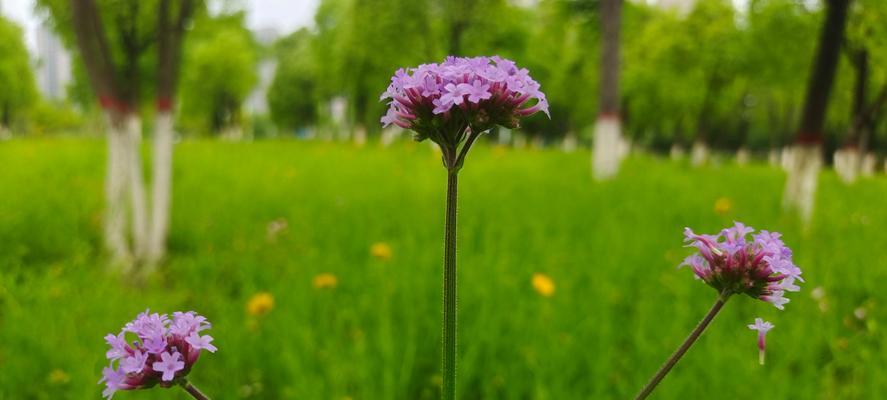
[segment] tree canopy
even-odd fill
[[[9,129],[12,125],[20,120],[23,113],[27,112],[37,99],[36,87],[33,72],[28,53],[23,41],[21,29],[15,24],[0,16],[0,89],[0,129]]]

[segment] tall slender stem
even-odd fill
[[[667,360],[636,397],[635,400],[642,400],[648,397],[649,395],[695,342],[701,334],[721,309],[729,297],[729,294],[721,294],[715,303],[703,319],[699,323],[681,345]]]
[[[204,394],[196,387],[187,380],[183,379],[180,383],[181,387],[193,397],[198,400],[210,400],[209,397]]]
[[[443,291],[443,351],[442,355],[443,373],[442,400],[455,400],[456,371],[456,342],[457,320],[457,284],[456,261],[456,230],[457,208],[457,183],[458,169],[448,169],[445,229],[444,260]]]

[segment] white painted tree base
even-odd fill
[[[148,247],[148,221],[145,184],[143,173],[143,164],[141,152],[141,120],[136,116],[129,116],[126,122],[126,133],[127,137],[126,150],[126,158],[129,183],[129,193],[131,197],[131,206],[133,253],[137,260],[141,260],[145,257]]]
[[[399,138],[405,134],[403,129],[394,126],[390,126],[383,129],[381,135],[380,140],[380,144],[384,147],[388,147],[392,144]]]
[[[356,146],[361,147],[365,145],[367,141],[367,129],[363,126],[359,125],[354,129],[353,136],[353,141]]]
[[[787,209],[796,209],[805,223],[810,221],[813,212],[815,196],[818,180],[818,176],[823,164],[821,147],[817,145],[796,144],[792,146],[787,164],[787,178],[782,205]]]
[[[780,150],[776,149],[771,149],[768,153],[768,164],[771,166],[776,166],[780,165]]]
[[[169,112],[159,112],[156,117],[153,141],[153,175],[151,189],[151,216],[146,258],[146,263],[151,269],[165,257],[166,243],[168,235],[170,212],[172,175],[172,165],[174,134],[173,125],[173,115]]]
[[[862,159],[860,169],[860,175],[864,177],[872,177],[875,173],[877,166],[877,155],[871,152],[867,152]]]
[[[677,144],[672,144],[669,154],[671,160],[682,160],[686,155],[686,153],[683,147]]]
[[[794,146],[786,146],[782,148],[781,153],[780,160],[780,164],[783,170],[787,172],[791,169],[791,165],[793,164],[793,154]]]
[[[498,132],[498,143],[501,145],[511,145],[512,143],[513,134],[511,129],[504,128],[500,128]]]
[[[834,154],[834,168],[841,181],[847,184],[853,183],[857,179],[861,164],[861,159],[859,151],[855,148],[844,148],[837,150]]]
[[[242,141],[244,138],[244,133],[242,128],[238,125],[234,125],[223,128],[220,132],[219,136],[222,140],[231,141]]]
[[[749,150],[744,147],[741,147],[741,148],[737,150],[736,157],[736,161],[738,165],[746,165],[750,162],[751,156]]]
[[[523,149],[527,147],[527,142],[526,135],[520,134],[513,134],[513,147],[517,149]]]
[[[563,139],[561,147],[563,151],[567,153],[571,153],[576,151],[578,147],[578,141],[577,137],[575,133],[571,131],[566,133]]]
[[[127,220],[127,204],[126,200],[128,175],[128,164],[126,160],[126,123],[116,123],[112,116],[105,114],[107,133],[107,159],[105,185],[104,240],[111,259],[112,264],[128,269],[131,265],[132,255],[129,249],[126,232]]]
[[[594,137],[594,142],[592,160],[592,167],[593,175],[596,180],[604,180],[609,179],[617,174],[622,160],[628,152],[628,143],[622,138],[621,131],[621,124],[618,118],[610,117],[600,117],[595,124]]]
[[[691,152],[691,165],[695,167],[701,166],[705,164],[709,161],[709,151],[708,147],[704,142],[700,141],[695,141],[692,147]]]

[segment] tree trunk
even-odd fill
[[[615,117],[605,117],[599,116],[594,129],[594,138],[592,160],[592,168],[595,180],[604,180],[614,177],[618,171],[621,160],[625,154],[626,145],[621,137],[621,125],[619,119]]]
[[[851,122],[844,144],[841,149],[837,150],[834,155],[834,169],[843,182],[849,184],[855,182],[861,167],[863,154],[862,143],[863,132],[866,128],[866,93],[868,77],[868,52],[864,48],[853,52],[851,63],[854,67],[855,73]]]
[[[874,175],[876,167],[877,161],[877,157],[875,153],[871,152],[861,153],[860,171],[860,175],[864,177],[870,177]]]
[[[818,175],[822,167],[822,149],[820,144],[795,144],[791,150],[791,155],[786,162],[788,169],[788,178],[783,199],[785,207],[797,209],[805,222],[809,221],[812,216],[814,201],[818,179]]]
[[[354,129],[353,137],[354,144],[360,147],[364,146],[367,141],[367,131],[366,126],[362,123],[357,123]]]
[[[592,167],[595,178],[599,180],[609,179],[617,173],[627,146],[622,137],[619,109],[620,32],[622,5],[622,0],[602,0],[600,4],[601,8],[602,40],[600,91],[600,109],[594,132],[594,143],[592,159]]]
[[[671,160],[680,160],[684,158],[685,154],[684,148],[679,144],[675,142],[671,145],[670,149],[669,154]]]
[[[739,165],[746,165],[750,162],[751,156],[750,152],[747,147],[743,146],[737,150],[736,155],[736,163]]]
[[[389,127],[382,130],[380,137],[380,143],[383,148],[387,148],[392,144],[400,137],[404,134],[402,129],[395,127]]]
[[[849,145],[849,144],[835,151],[833,157],[834,165],[834,169],[839,178],[845,183],[848,184],[855,182],[861,166],[861,153],[856,145]]]
[[[179,7],[173,19],[172,0],[161,0],[158,9],[158,23],[157,106],[153,146],[150,226],[149,224],[146,261],[147,268],[151,270],[165,257],[167,236],[169,230],[172,181],[173,136],[173,100],[181,62],[181,47],[186,25],[192,17],[195,5],[193,0],[182,0],[176,3]]]
[[[826,17],[822,30],[815,60],[808,84],[799,130],[796,139],[797,143],[822,143],[824,121],[839,59],[840,46],[843,40],[849,0],[827,0]]]
[[[822,165],[821,155],[824,120],[839,58],[840,47],[843,39],[849,0],[829,0],[826,9],[826,16],[822,29],[817,52],[809,82],[799,128],[792,151],[792,159],[788,164],[789,168],[783,203],[786,208],[799,209],[803,221],[808,221],[812,216],[817,177]]]
[[[565,135],[562,142],[562,149],[564,152],[571,153],[575,151],[578,147],[578,139],[576,133],[572,130],[568,130]]]
[[[860,153],[867,153],[872,146],[874,137],[872,135],[882,107],[887,101],[887,82],[882,87],[877,96],[860,117],[863,125],[860,134],[859,143]]]
[[[701,166],[707,163],[709,158],[708,138],[710,128],[711,110],[716,97],[722,84],[723,80],[720,75],[719,66],[715,66],[709,77],[706,85],[702,104],[697,117],[696,136],[691,151],[691,165],[695,167]]]
[[[131,200],[133,253],[137,261],[142,261],[147,254],[148,244],[148,222],[146,198],[146,192],[143,173],[143,162],[141,152],[141,119],[134,114],[127,118],[126,125],[126,156],[129,190]]]
[[[159,111],[156,118],[153,145],[153,177],[151,191],[152,196],[150,226],[146,261],[150,269],[165,257],[166,243],[169,228],[172,178],[173,136],[173,115],[171,110]]]
[[[709,149],[704,139],[702,138],[697,138],[694,142],[691,149],[691,166],[698,167],[704,165],[708,162],[709,156]]]
[[[127,269],[132,267],[132,255],[129,249],[126,232],[127,208],[126,196],[127,188],[128,165],[126,161],[126,123],[122,117],[106,111],[105,116],[107,128],[108,159],[105,184],[106,206],[104,224],[104,236],[106,247],[109,252],[113,263]]]

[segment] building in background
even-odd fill
[[[43,97],[50,100],[63,100],[67,94],[67,87],[71,80],[71,57],[57,37],[45,27],[41,26],[36,29],[36,47],[34,56],[36,63],[36,78],[39,89]]]
[[[269,110],[267,99],[267,93],[275,74],[277,65],[277,59],[267,51],[257,64],[257,72],[258,80],[256,85],[246,100],[246,109],[250,115],[263,115],[268,114]],[[274,28],[265,28],[253,30],[253,36],[259,44],[266,48],[271,48],[276,40],[280,37],[279,31]]]

